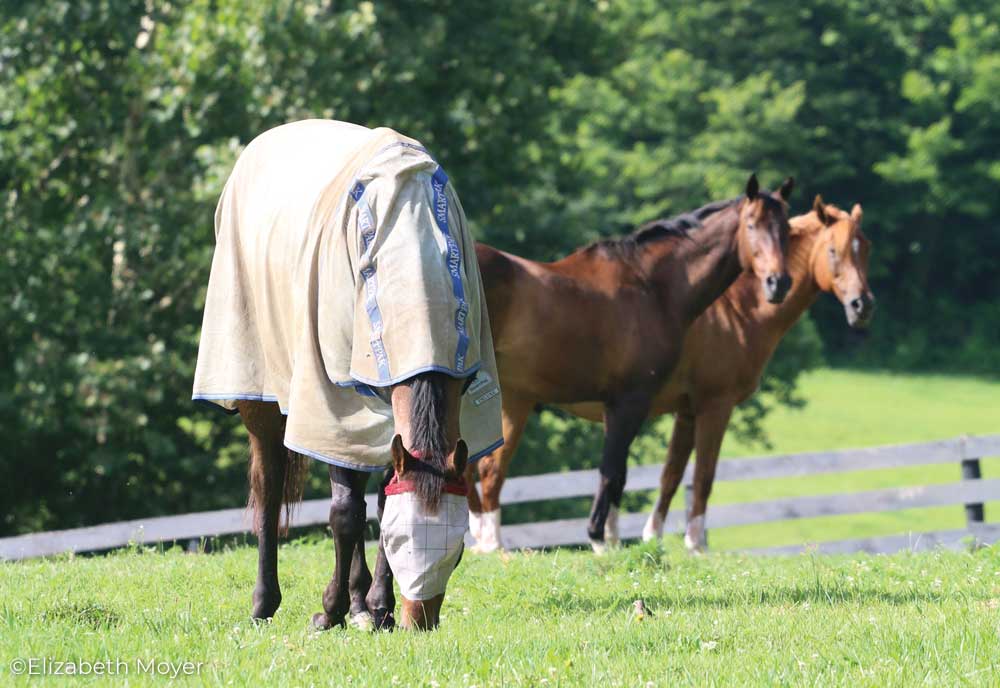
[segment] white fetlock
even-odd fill
[[[481,539],[482,527],[482,513],[474,512],[470,510],[469,513],[469,527],[470,533],[477,542]]]
[[[690,519],[687,525],[684,541],[686,547],[690,553],[699,554],[704,553],[707,549],[707,536],[705,516],[701,515]]]
[[[604,556],[607,552],[607,546],[605,542],[597,540],[591,538],[590,543],[594,554],[598,556]]]
[[[350,617],[349,623],[353,627],[363,631],[370,631],[374,629],[374,619],[368,611],[364,611],[355,614]]]
[[[612,505],[609,508],[604,530],[605,536],[605,542],[608,547],[614,548],[620,546],[619,527],[619,507]]]
[[[489,553],[504,549],[503,548],[500,531],[501,519],[501,513],[499,508],[493,511],[484,512],[480,515],[479,522],[479,535],[475,536],[478,542],[470,549],[476,553]],[[471,525],[471,512],[470,514],[470,527]]]
[[[642,538],[644,542],[648,542],[660,539],[663,533],[664,521],[663,517],[654,509],[643,528]]]

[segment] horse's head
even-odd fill
[[[766,299],[771,303],[781,303],[791,286],[791,279],[786,268],[786,255],[789,231],[787,211],[787,200],[794,186],[794,179],[787,178],[776,193],[760,193],[756,175],[751,175],[746,188],[746,195],[740,204],[739,250],[740,262],[744,270],[750,270],[760,279]]]
[[[813,270],[817,285],[824,291],[833,293],[843,305],[848,323],[851,327],[864,328],[868,326],[874,312],[875,299],[867,281],[870,242],[861,230],[862,208],[856,203],[849,214],[833,205],[823,203],[821,196],[817,195],[814,202],[813,211],[818,221],[825,227],[813,255]]]
[[[386,488],[386,501],[381,521],[382,543],[403,597],[401,624],[406,627],[425,629],[437,626],[446,586],[461,557],[468,520],[466,486],[462,478],[468,456],[467,444],[459,438],[460,401],[465,380],[452,378],[439,372],[420,375],[392,388],[392,408],[397,432],[391,445],[394,476]]]

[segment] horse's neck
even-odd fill
[[[739,222],[738,206],[732,206],[719,211],[708,217],[699,228],[691,230],[687,237],[675,239],[670,249],[661,249],[660,255],[654,256],[649,273],[652,281],[661,294],[679,308],[681,316],[685,322],[691,322],[700,314],[730,286],[740,273],[738,234]]]
[[[820,232],[807,230],[790,236],[786,265],[792,280],[792,286],[781,304],[767,303],[758,280],[752,273],[744,273],[721,301],[726,306],[738,312],[742,317],[736,320],[745,329],[743,341],[760,341],[765,347],[769,347],[768,358],[787,331],[793,326],[817,299],[820,291],[814,277],[813,262],[814,251]]]

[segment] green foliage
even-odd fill
[[[0,534],[75,525],[125,517],[233,505],[244,494],[243,440],[236,422],[192,407],[188,400],[212,245],[211,211],[241,146],[268,127],[303,117],[328,117],[394,127],[424,140],[454,177],[478,237],[533,258],[553,258],[599,236],[627,231],[636,223],[737,194],[753,169],[770,185],[793,173],[800,188],[793,210],[805,209],[816,191],[846,207],[860,200],[875,247],[871,272],[880,307],[873,333],[862,346],[847,337],[840,308],[827,302],[786,339],[757,398],[742,410],[736,429],[763,442],[758,423],[768,408],[793,401],[796,374],[814,363],[817,331],[829,360],[995,372],[1000,362],[1000,287],[993,274],[1000,238],[994,227],[1000,179],[997,68],[1000,64],[1000,20],[995,3],[815,0],[792,7],[774,0],[753,3],[610,0],[606,2],[372,2],[201,0],[180,3],[157,0],[55,0],[43,3],[5,3],[0,11],[0,210],[4,242],[0,260],[0,424],[6,436],[0,460],[3,511]],[[554,442],[574,457],[598,437],[565,421],[547,420],[530,453]]]

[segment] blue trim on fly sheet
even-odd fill
[[[371,335],[370,344],[374,355],[381,385],[390,377],[390,372],[386,349],[382,340],[383,324],[381,313],[377,301],[378,282],[375,268],[372,262],[372,254],[376,229],[373,215],[370,207],[363,195],[365,190],[362,186],[360,199],[356,203],[359,214],[358,224],[362,239],[362,255],[359,262],[360,272],[364,283],[365,293],[365,306],[371,326]],[[361,186],[359,182],[355,187]]]
[[[478,452],[467,459],[468,464],[475,462],[504,445],[504,439],[501,437],[500,439],[485,449]]]
[[[362,384],[374,387],[379,387],[395,385],[422,373],[433,372],[442,373],[457,379],[464,379],[476,373],[481,367],[481,362],[477,362],[475,365],[462,371],[454,370],[446,367],[434,365],[418,368],[403,374],[394,377],[385,382],[376,381],[355,375],[352,380],[348,381],[335,382],[336,386],[347,387]]]
[[[469,341],[466,324],[469,309],[469,305],[465,298],[465,291],[461,275],[462,259],[460,250],[456,241],[450,232],[448,215],[450,206],[444,189],[448,182],[448,176],[439,164],[431,179],[433,194],[433,213],[438,227],[445,239],[448,251],[448,270],[452,280],[453,292],[458,305],[455,315],[455,326],[458,336],[454,368],[459,371],[465,370]]]
[[[381,471],[391,464],[391,460],[383,465],[356,464],[342,459],[327,456],[320,453],[304,449],[291,444],[286,441],[284,445],[287,449],[325,463],[357,471],[372,473]]]

